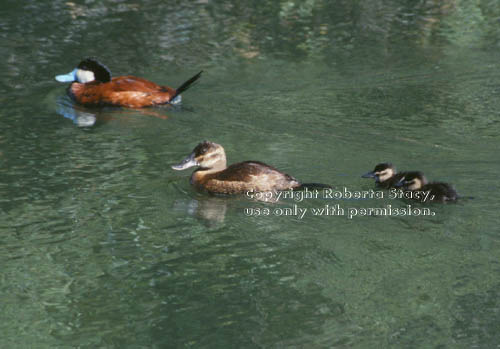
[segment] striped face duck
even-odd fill
[[[456,201],[459,197],[456,191],[450,184],[442,182],[429,182],[422,172],[418,171],[412,171],[406,173],[400,181],[398,185],[401,186],[405,190],[410,191],[414,191],[429,192],[428,199],[427,201],[442,202]]]
[[[407,172],[400,172],[398,173],[394,165],[390,163],[380,163],[375,166],[374,170],[363,175],[362,174],[362,178],[374,178],[376,182],[377,186],[387,189],[396,187],[405,174]]]
[[[227,166],[225,150],[221,145],[209,141],[205,141],[198,144],[191,153],[179,164],[171,167],[175,170],[183,170],[192,167],[197,167],[191,177],[191,184],[197,188],[203,190],[216,194],[241,194],[249,192],[264,192],[281,191],[293,189],[302,189],[306,187],[312,187],[327,188],[330,186],[319,184],[303,184],[293,177],[280,171],[273,167],[258,161],[247,161],[234,164]]]
[[[68,74],[58,75],[54,78],[60,82],[72,82],[68,88],[68,95],[78,103],[87,106],[115,106],[133,108],[139,108],[165,104],[176,104],[180,102],[181,98],[180,94],[188,89],[201,75],[201,71],[189,79],[176,89],[166,86],[162,86],[142,78],[131,76],[126,76],[112,77],[108,68],[104,65],[96,60],[91,58],[87,58],[79,63],[77,67]]]

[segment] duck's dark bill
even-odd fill
[[[194,166],[198,166],[199,165],[197,161],[195,160],[195,156],[193,152],[192,154],[187,157],[180,163],[176,165],[171,165],[172,169],[177,170],[183,170]]]
[[[405,177],[402,177],[398,182],[394,184],[394,187],[399,188],[405,185],[406,185]]]

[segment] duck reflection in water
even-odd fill
[[[174,209],[178,211],[183,211],[203,222],[206,226],[212,227],[216,226],[224,222],[227,210],[227,198],[210,196],[212,197],[201,196],[194,199],[179,199],[174,202]]]
[[[81,127],[88,127],[92,126],[96,123],[97,119],[96,114],[92,113],[80,106],[74,104],[69,98],[65,97],[59,97],[56,102],[56,112],[60,115],[71,120],[76,126]]]
[[[168,116],[152,110],[136,109],[118,109],[110,107],[96,108],[90,108],[82,106],[74,102],[68,96],[62,96],[57,98],[56,105],[56,112],[60,115],[71,120],[77,127],[90,127],[95,125],[104,124],[116,119],[126,119],[123,114],[134,114],[139,113],[148,116],[153,116],[162,119],[168,119]]]

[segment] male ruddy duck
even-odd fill
[[[72,82],[68,89],[68,94],[77,102],[83,105],[90,106],[102,106],[107,105],[134,108],[139,108],[170,103],[175,104],[180,102],[180,94],[189,88],[201,75],[201,71],[185,82],[181,86],[176,89],[166,86],[161,86],[142,78],[131,76],[121,76],[112,78],[108,68],[96,60],[91,58],[87,58],[81,62],[74,70],[67,74],[56,76],[56,80],[60,82]]]
[[[403,187],[404,190],[412,191],[429,192],[427,201],[442,202],[452,201],[456,201],[459,197],[456,191],[450,184],[441,182],[429,182],[422,172],[418,171],[412,171],[406,173],[400,181],[398,185]]]
[[[379,187],[387,189],[390,188],[394,188],[407,172],[402,172],[398,173],[394,165],[390,163],[380,163],[375,166],[374,170],[363,175],[362,174],[362,178],[375,178],[376,183]]]
[[[191,154],[184,159],[180,164],[172,166],[173,170],[183,170],[195,166],[199,168],[193,172],[190,183],[200,189],[205,190],[211,193],[224,194],[240,194],[250,192],[265,192],[301,189],[306,187],[313,188],[330,188],[330,186],[321,184],[303,184],[293,177],[280,171],[273,167],[258,161],[247,161],[234,164],[227,167],[226,162],[226,157],[224,149],[221,145],[209,141],[205,141],[198,144],[194,149]]]

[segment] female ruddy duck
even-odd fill
[[[303,184],[293,177],[280,171],[273,167],[258,161],[247,161],[234,164],[227,167],[226,162],[226,157],[224,149],[221,145],[209,141],[205,141],[198,144],[190,155],[185,158],[180,164],[171,167],[175,170],[183,170],[195,166],[199,167],[193,172],[190,183],[200,189],[205,190],[211,193],[224,194],[237,194],[246,193],[251,191],[258,192],[285,191],[284,190],[296,189],[300,190],[306,187],[327,188],[331,187],[327,185],[317,184]]]
[[[406,173],[400,181],[398,186],[402,186],[404,190],[413,191],[429,192],[427,201],[443,202],[452,201],[456,201],[459,197],[456,191],[450,184],[441,182],[429,182],[422,172],[418,171],[412,171]]]
[[[375,166],[374,170],[363,175],[362,174],[362,178],[375,178],[376,183],[379,187],[387,189],[396,187],[398,183],[405,174],[407,172],[402,172],[398,173],[394,165],[390,163],[380,163]]]
[[[189,88],[201,75],[201,71],[176,89],[166,86],[161,86],[142,78],[131,76],[121,76],[112,78],[108,68],[96,60],[91,58],[87,58],[81,62],[74,70],[67,74],[56,76],[56,80],[60,82],[72,82],[68,89],[68,94],[77,102],[83,105],[90,106],[102,106],[107,105],[134,108],[139,108],[170,103],[175,104],[180,102],[180,94]]]

